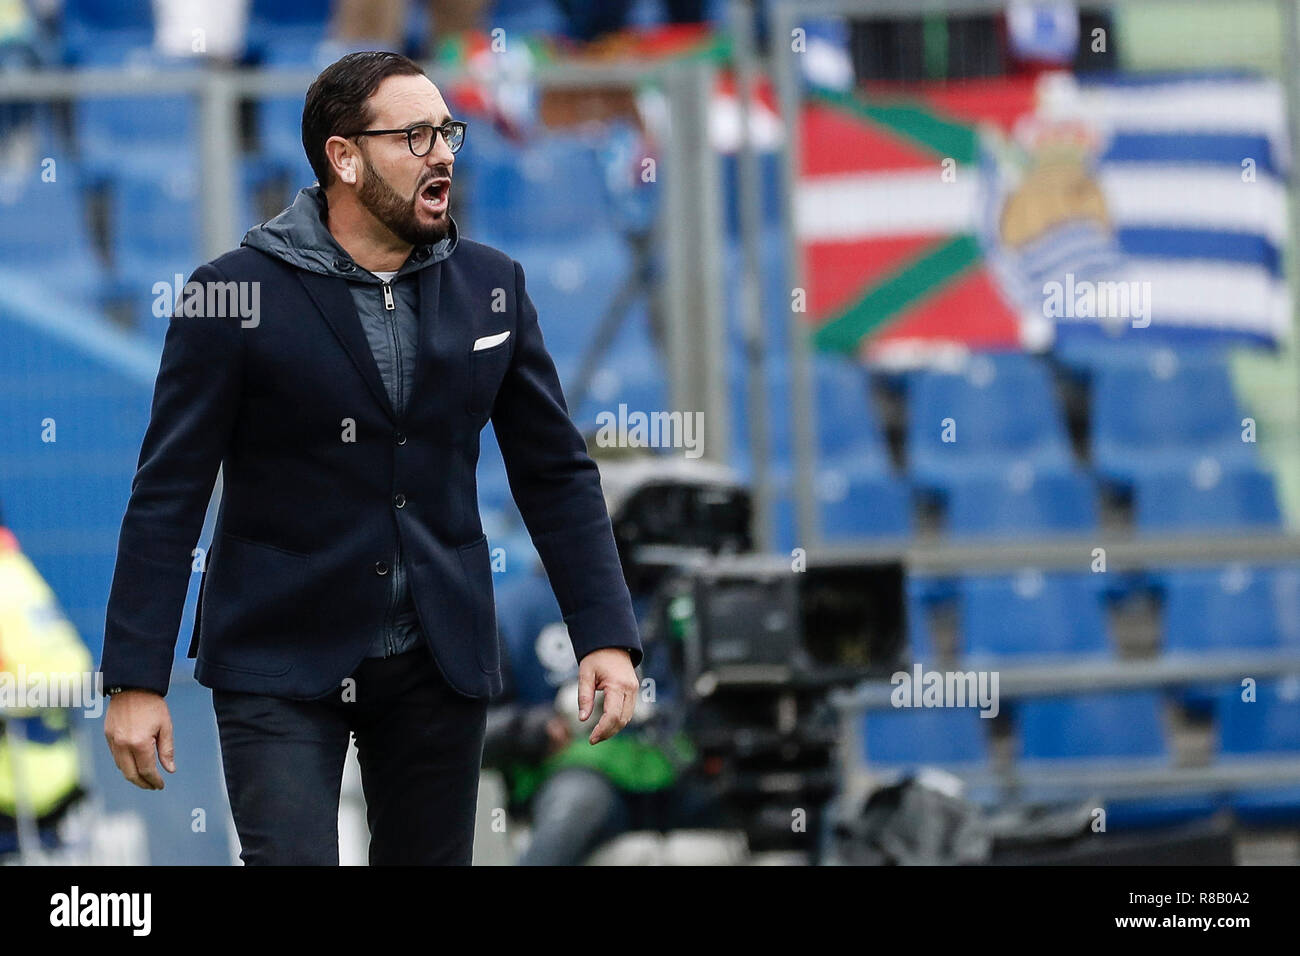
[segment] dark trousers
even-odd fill
[[[340,689],[316,700],[299,701],[213,689],[226,786],[245,865],[338,865],[338,814],[342,775],[351,732],[355,735],[370,833],[369,864],[471,864],[476,805],[488,701],[464,697],[445,682],[427,645],[423,644],[387,659],[367,658]]]

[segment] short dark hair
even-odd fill
[[[308,160],[322,188],[330,186],[332,174],[325,149],[325,142],[333,135],[349,135],[370,125],[371,116],[367,101],[385,78],[395,75],[425,75],[425,71],[417,64],[401,54],[383,51],[366,51],[347,54],[323,70],[316,78],[307,92],[302,118],[302,142]]]

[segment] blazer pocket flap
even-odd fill
[[[506,330],[495,334],[478,338],[474,343],[473,347],[473,351],[479,351],[493,347],[505,341],[510,336],[510,330]]]

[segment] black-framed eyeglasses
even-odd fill
[[[458,152],[463,144],[467,126],[466,122],[452,120],[439,127],[428,124],[416,124],[408,128],[396,129],[362,130],[349,135],[353,137],[372,135],[403,134],[407,137],[408,147],[414,156],[423,157],[432,149],[437,133],[441,133],[452,153]]]

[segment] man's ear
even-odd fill
[[[331,136],[325,144],[326,158],[338,179],[347,184],[356,184],[359,173],[359,159],[355,146],[347,140],[340,136]]]

